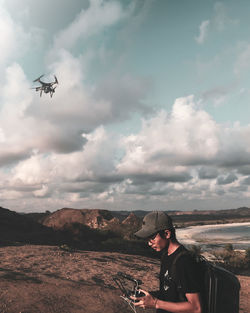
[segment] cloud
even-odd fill
[[[201,179],[212,179],[217,178],[218,174],[218,169],[213,167],[203,166],[202,167],[198,169],[198,177]]]
[[[92,132],[101,125],[105,125],[119,121],[127,120],[135,112],[148,113],[147,106],[142,103],[148,88],[148,82],[127,76],[122,77],[118,80],[108,80],[99,85],[90,87],[85,81],[84,74],[80,61],[64,50],[56,63],[50,65],[52,73],[58,73],[59,85],[53,98],[48,98],[46,94],[41,98],[34,90],[30,90],[30,85],[20,65],[15,63],[8,67],[5,72],[6,76],[5,82],[2,86],[2,92],[0,98],[0,102],[2,106],[0,113],[0,130],[1,152],[0,161],[1,165],[12,163],[30,156],[35,149],[42,153],[70,153],[76,151],[80,151],[87,140],[82,134],[87,134]],[[44,77],[45,81],[54,78]]]
[[[13,18],[5,8],[5,6],[0,2],[0,43],[1,47],[0,56],[0,78],[1,84],[5,78],[3,74],[6,67],[11,66],[12,62],[16,62],[23,57],[29,53],[27,52],[34,51],[38,47],[40,47],[40,43],[43,35],[42,30],[35,27],[28,27],[26,28],[20,23]]]
[[[102,126],[91,129],[86,133],[81,133],[82,141],[80,149],[64,152],[53,149],[41,149],[41,139],[48,140],[34,126],[35,139],[31,136],[24,145],[30,153],[24,158],[19,157],[17,165],[13,161],[6,173],[6,167],[2,167],[0,174],[1,182],[0,191],[4,203],[15,204],[14,196],[18,196],[19,206],[35,205],[42,206],[36,200],[41,199],[48,210],[63,205],[76,206],[119,207],[124,208],[128,205],[133,207],[153,205],[166,205],[166,201],[189,201],[215,199],[224,195],[235,197],[236,191],[244,197],[248,193],[249,159],[249,127],[243,127],[237,124],[230,128],[217,124],[208,113],[203,110],[197,105],[193,96],[176,99],[170,114],[165,111],[157,112],[153,117],[143,120],[140,132],[121,137],[107,130]],[[32,111],[26,117],[27,105],[18,111],[25,120]],[[35,120],[39,129],[41,120],[36,116]],[[76,133],[71,133],[72,139],[77,138]],[[46,110],[42,111],[41,118],[45,114]]]
[[[237,86],[237,84],[236,83],[232,83],[224,86],[217,86],[207,90],[203,92],[201,96],[203,101],[207,101],[212,100],[214,104],[214,106],[219,106],[226,103],[230,94]]]
[[[170,169],[182,172],[188,165],[193,164],[206,163],[217,154],[219,147],[219,143],[218,136],[219,128],[209,115],[204,111],[195,109],[194,99],[192,95],[185,98],[180,98],[175,101],[171,114],[169,115],[164,111],[160,112],[153,118],[144,122],[141,132],[136,135],[132,135],[124,139],[124,145],[126,149],[126,153],[118,168],[119,171],[127,173],[144,173],[157,172],[162,174]]]
[[[250,176],[246,177],[243,181],[242,184],[246,185],[250,185]]]
[[[214,5],[213,9],[213,13],[210,19],[209,19],[202,21],[199,27],[199,35],[195,37],[196,42],[199,44],[203,44],[207,38],[208,37],[208,33],[212,31],[219,32],[225,31],[231,25],[235,26],[236,25],[237,25],[239,21],[235,19],[233,19],[228,15],[228,11],[226,6],[224,3],[220,2],[216,2]]]
[[[70,50],[80,39],[85,39],[97,34],[99,32],[104,30],[104,29],[113,25],[126,16],[119,2],[115,1],[108,1],[108,2],[100,0],[90,0],[90,4],[88,8],[81,11],[70,25],[66,28],[56,35],[54,42],[54,46],[53,50],[64,49]]]
[[[199,27],[199,35],[196,37],[195,38],[196,42],[200,44],[203,44],[207,36],[209,28],[210,22],[209,20],[204,20],[206,21],[203,21]]]
[[[225,185],[230,184],[235,181],[237,180],[237,176],[233,173],[231,173],[221,176],[220,175],[217,179],[217,183],[220,185]]]
[[[7,11],[6,12],[2,6],[0,6],[0,43],[1,47],[0,56],[0,69],[2,69],[6,64],[15,58],[21,55],[24,50],[25,45],[28,43],[29,35],[25,33],[21,26],[15,23],[10,16]]]

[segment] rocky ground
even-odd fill
[[[80,312],[97,313],[103,312],[116,313],[122,313],[132,312],[119,296],[120,294],[112,278],[119,271],[129,274],[144,281],[142,287],[148,290],[157,289],[158,284],[157,277],[159,269],[159,264],[157,260],[141,256],[128,255],[112,252],[74,251],[67,251],[55,246],[47,246],[26,245],[22,246],[0,247],[0,313],[76,313]],[[240,281],[242,286],[241,290],[240,313],[250,313],[250,277],[244,276],[239,276]],[[150,309],[145,312],[155,312]],[[144,310],[138,310],[139,313]]]

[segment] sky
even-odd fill
[[[54,211],[64,207],[77,208],[95,208],[113,210],[188,210],[227,209],[249,206],[250,188],[250,4],[248,0],[203,1],[199,0],[55,0],[0,0],[0,206],[19,212],[35,212]],[[40,95],[32,88],[40,84],[32,82],[44,73],[43,81],[50,82],[57,76],[59,83],[52,98],[47,94]]]

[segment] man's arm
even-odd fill
[[[160,300],[156,298],[155,298],[150,294],[146,291],[142,290],[140,291],[144,292],[146,296],[138,298],[135,298],[140,301],[136,303],[133,305],[145,308],[153,308],[165,310],[174,313],[200,313],[202,312],[201,307],[201,303],[199,293],[189,293],[185,294],[187,299],[187,301],[181,302],[172,302]]]
[[[186,294],[187,301],[183,302],[171,302],[159,300],[156,300],[155,307],[157,309],[161,309],[169,311],[175,313],[200,313],[202,312],[200,298],[198,293],[188,293],[190,294]]]

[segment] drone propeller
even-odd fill
[[[39,85],[39,87],[32,87],[29,89],[36,89],[34,90],[38,91],[42,89]]]
[[[34,82],[36,82],[40,80],[44,75],[45,74],[42,75],[33,81]]]
[[[57,83],[58,85],[58,81],[56,76],[54,75],[56,85]]]

